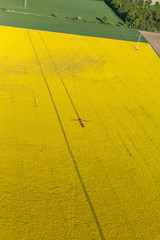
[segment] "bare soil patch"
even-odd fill
[[[142,34],[146,39],[152,46],[158,54],[160,57],[160,33],[147,32],[145,31],[140,31]]]

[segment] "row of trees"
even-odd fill
[[[151,31],[160,31],[160,3],[158,2],[151,6],[152,0],[145,1],[143,0],[106,0],[106,2],[117,14],[121,19],[123,19],[126,25],[137,29]]]

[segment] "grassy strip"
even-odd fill
[[[98,21],[95,23],[91,22],[79,21],[68,20],[64,18],[51,18],[47,16],[38,16],[7,12],[1,12],[0,17],[1,26],[2,25],[16,27],[32,29],[44,30],[48,31],[59,32],[68,33],[72,34],[92,36],[104,38],[116,39],[130,41],[137,41],[138,39],[139,33],[135,30],[127,28],[121,27],[115,25],[103,24],[98,23]],[[146,41],[144,37],[142,37],[141,40],[142,42],[146,42]]]

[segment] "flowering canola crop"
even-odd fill
[[[115,240],[143,239],[148,240],[159,240],[160,218],[160,163],[159,159],[160,143],[160,130],[159,126],[160,110],[160,60],[149,44],[141,43],[136,51],[137,42],[132,42],[66,34],[6,27],[0,26],[0,53],[0,152],[0,233],[1,239],[45,240],[58,239],[79,240],[96,240],[100,239]]]

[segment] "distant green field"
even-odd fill
[[[48,0],[44,1],[40,0],[28,0],[26,10],[24,7],[24,0],[1,0],[0,8],[5,8],[9,11],[0,11],[0,24],[2,25],[18,27],[51,31],[93,36],[124,40],[137,41],[139,33],[135,30],[126,28],[123,24],[123,21],[117,17],[117,15],[103,2],[92,0],[83,0],[79,1],[67,0],[69,1],[61,0],[54,0],[56,1]],[[78,16],[82,17],[80,21],[76,20],[67,20],[66,17],[73,18],[79,17]],[[101,21],[105,15],[107,18],[107,24],[102,24]],[[52,13],[58,13],[58,18],[52,17]],[[144,37],[141,41],[145,41]]]
[[[98,18],[102,18],[106,15],[108,18],[109,22],[116,24],[119,22],[122,22],[112,11],[104,2],[102,2],[94,0],[80,0],[82,1],[74,0],[76,1],[70,0],[67,1],[63,0],[54,0],[56,1],[50,0],[43,1],[41,0],[27,0],[27,8],[25,9],[23,8],[24,4],[24,0],[14,0],[16,1],[11,0],[5,1],[7,0],[1,0],[0,7],[4,7],[9,9],[13,9],[19,11],[23,11],[33,13],[50,16],[53,12],[57,12],[59,14],[58,18],[63,19],[68,16],[72,17],[76,17],[81,16],[83,20],[84,19],[89,20],[87,21],[92,21],[96,20],[96,16]]]

